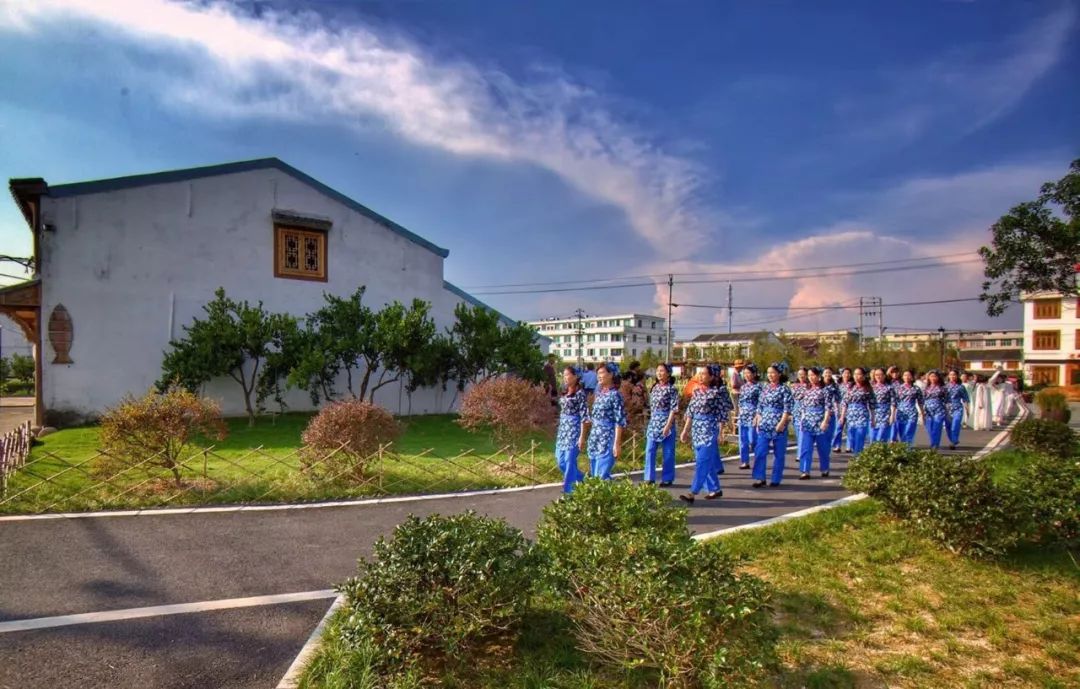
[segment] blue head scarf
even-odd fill
[[[714,363],[706,365],[706,369],[713,380],[713,386],[723,384],[723,380],[722,369],[720,365]]]

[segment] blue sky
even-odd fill
[[[41,176],[54,183],[276,155],[450,250],[445,276],[515,317],[530,319],[573,311],[661,311],[667,288],[650,286],[593,291],[491,294],[519,289],[484,286],[676,273],[676,303],[723,304],[727,284],[691,282],[753,272],[757,278],[796,268],[937,257],[949,267],[864,274],[735,283],[736,329],[848,327],[858,320],[855,311],[813,309],[879,295],[887,304],[977,296],[981,273],[970,252],[988,240],[987,226],[1014,203],[1034,196],[1042,182],[1060,177],[1080,151],[1080,7],[1077,2],[742,3],[550,2],[169,2],[165,0],[0,0],[0,175]],[[989,320],[976,303],[886,308],[886,323],[892,328],[1015,328],[1019,313]],[[0,253],[26,254],[30,238],[12,203],[0,204]],[[722,310],[679,307],[675,322],[679,335],[727,327]]]

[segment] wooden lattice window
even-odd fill
[[[327,281],[327,233],[323,231],[275,225],[275,277]]]
[[[1059,381],[1059,366],[1033,366],[1031,370],[1032,372],[1032,383],[1036,385],[1042,384],[1053,385],[1057,385]]]
[[[1060,349],[1060,330],[1038,330],[1033,332],[1034,350],[1056,350]]]
[[[1034,301],[1034,319],[1059,319],[1061,316],[1061,311],[1062,299],[1039,299]]]

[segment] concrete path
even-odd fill
[[[469,509],[504,518],[531,536],[544,506],[559,495],[555,488],[380,504],[279,510],[13,520],[0,517],[0,689],[69,687],[227,687],[268,689],[275,686],[330,603],[329,599],[282,603],[275,597],[260,605],[238,602],[203,605],[199,603],[301,592],[324,592],[354,572],[356,558],[367,555],[375,540],[411,514],[451,513]],[[751,490],[749,474],[729,461],[723,478],[724,497],[717,501],[698,500],[690,510],[691,529],[701,533],[753,522],[830,502],[846,495],[840,483],[849,455],[836,456],[831,478],[798,481],[791,453],[782,487]],[[128,619],[104,621],[55,617],[169,605],[192,604],[184,614],[161,615],[158,610],[120,614]],[[965,431],[960,452],[971,454],[985,446],[998,433]],[[686,489],[692,469],[681,469],[672,496]],[[20,631],[35,624],[56,626]]]

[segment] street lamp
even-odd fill
[[[945,335],[946,331],[943,327],[939,327],[938,330],[940,337],[940,359],[939,368],[944,370],[945,350]]]

